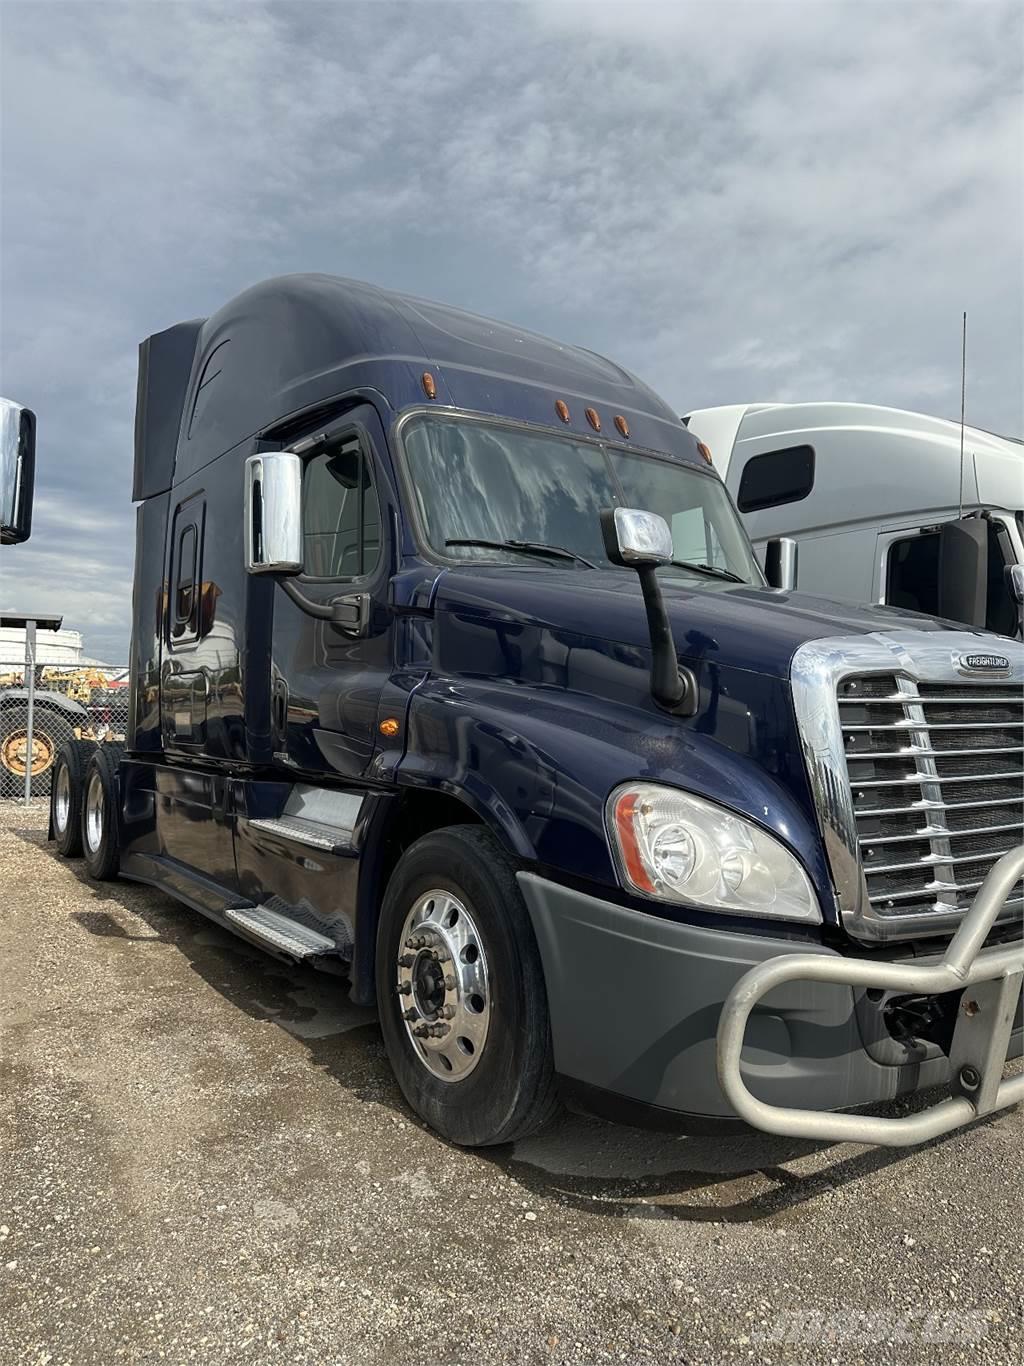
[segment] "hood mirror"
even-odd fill
[[[642,510],[617,507],[601,510],[600,517],[606,555],[613,564],[635,569],[639,578],[644,601],[651,641],[651,693],[658,705],[676,715],[691,716],[696,713],[698,702],[697,681],[689,669],[680,668],[672,631],[656,571],[659,566],[671,563],[674,549],[671,531],[665,519],[659,515]]]
[[[293,452],[274,452],[250,456],[245,463],[245,562],[248,573],[272,573],[293,575],[301,572],[303,561],[302,495],[302,460]]]
[[[0,544],[17,544],[25,541],[30,537],[34,484],[36,418],[32,411],[10,400],[0,398]]]
[[[607,553],[614,563],[629,567],[648,565],[655,567],[671,563],[674,553],[672,534],[667,521],[660,515],[642,510],[617,507],[602,513],[602,525],[608,517],[608,526],[604,530]],[[609,534],[614,539],[609,549]]]
[[[792,537],[775,537],[766,542],[764,556],[764,571],[768,583],[771,588],[787,591],[792,591],[796,588],[798,544]]]

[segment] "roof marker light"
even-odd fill
[[[422,387],[427,399],[432,400],[436,398],[436,383],[434,377],[428,370],[422,373],[421,381]]]
[[[599,415],[595,409],[589,407],[585,409],[585,415],[588,422],[594,430],[599,432],[601,429],[601,420]]]
[[[558,399],[555,403],[555,410],[557,415],[564,424],[570,422],[570,412],[568,406],[564,400]]]
[[[629,438],[629,426],[624,416],[620,414],[614,417],[614,425],[621,435],[625,438]]]
[[[698,440],[697,447],[700,454],[709,465],[713,464],[711,449],[704,443]]]

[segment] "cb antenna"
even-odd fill
[[[961,408],[960,441],[959,490],[959,501],[958,520],[962,520],[963,516],[964,443],[965,412],[966,370],[966,337],[967,315],[966,309],[963,313],[962,326],[962,356],[961,379]]]

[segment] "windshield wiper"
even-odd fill
[[[506,549],[552,558],[570,560],[590,568],[598,568],[593,562],[575,552],[559,546],[519,540],[493,540],[481,538],[452,538],[445,541],[446,547],[476,547],[501,550]]]
[[[692,570],[714,577],[721,578],[731,582],[742,583],[748,583],[745,579],[729,570],[703,563],[675,560],[671,560],[671,566]]]

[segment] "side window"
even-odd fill
[[[175,643],[183,643],[198,636],[199,560],[199,527],[195,521],[189,520],[178,525],[174,573],[174,587],[171,616],[171,635]]]
[[[885,601],[891,605],[928,614],[938,615],[938,566],[939,536],[935,531],[894,540],[889,547],[887,565]]]
[[[350,435],[325,452],[312,458],[307,464],[304,475],[303,493],[304,571],[308,577],[336,579],[360,578],[374,572],[381,550],[381,516],[369,461],[362,443],[357,436]]]
[[[740,511],[744,513],[803,500],[811,493],[814,480],[815,454],[813,447],[803,444],[751,457],[743,470],[738,493],[737,503]]]

